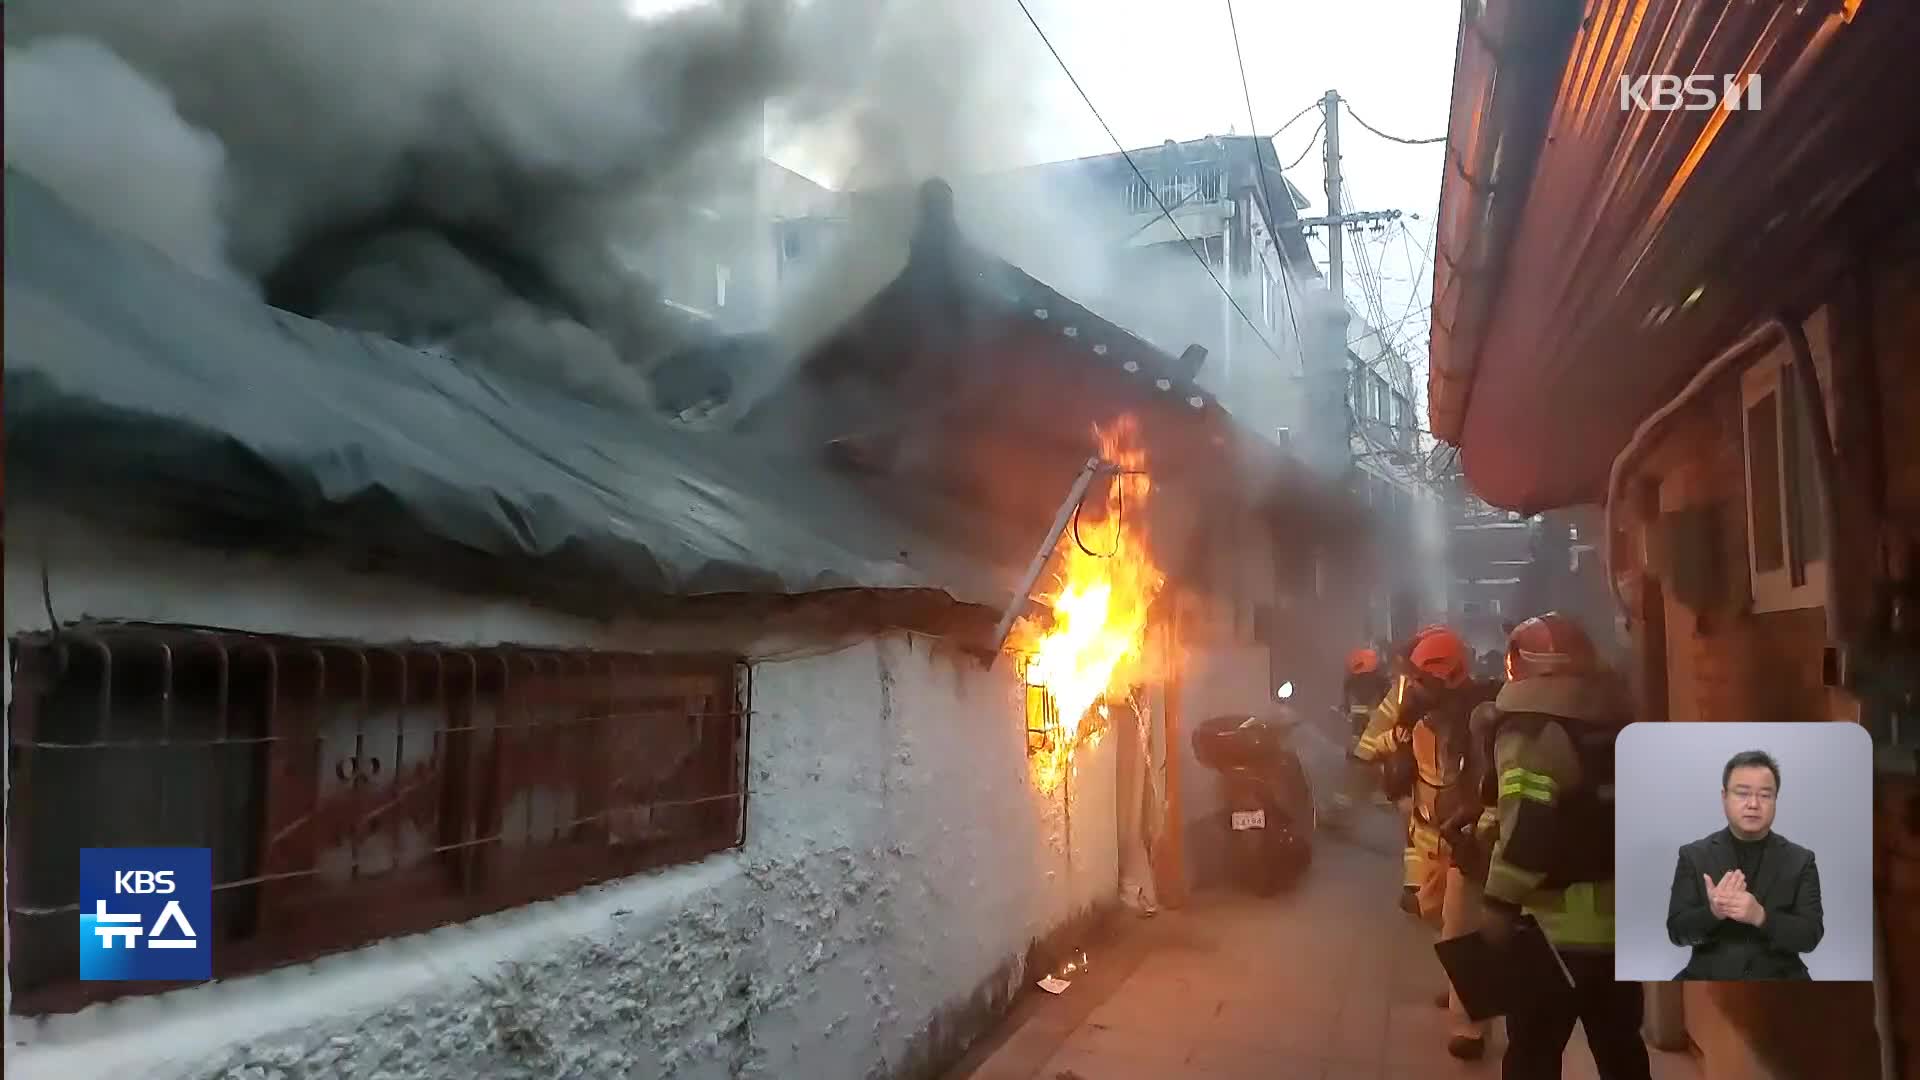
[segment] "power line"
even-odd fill
[[[1366,244],[1357,242],[1354,247],[1355,259],[1360,272],[1359,277],[1369,317],[1376,325],[1385,323],[1388,318],[1377,270]],[[1350,181],[1342,186],[1341,197],[1342,205],[1336,213],[1343,216],[1353,208],[1348,195],[1355,190]]]
[[[1404,325],[1409,320],[1424,315],[1431,311],[1432,303],[1430,299],[1416,309],[1411,310],[1399,318],[1378,327],[1370,327],[1371,330],[1381,337],[1383,341],[1386,332]]]
[[[1318,142],[1320,135],[1324,132],[1325,124],[1323,117],[1300,154],[1288,165],[1284,167],[1282,171],[1290,171],[1300,165]]]
[[[1446,143],[1447,136],[1422,139],[1409,139],[1387,134],[1372,126],[1355,112],[1350,103],[1344,97],[1340,100],[1347,105],[1347,112],[1358,124],[1371,133],[1385,140],[1404,145],[1417,146]]]
[[[1159,195],[1106,120],[1039,24],[1024,0],[1015,0],[1034,30],[1123,157],[1132,171],[1223,296],[1277,361],[1285,360],[1215,273],[1208,259],[1187,235]]]
[[[1409,270],[1417,273],[1415,260],[1411,248],[1418,242],[1412,242],[1412,234],[1403,222],[1398,222],[1402,249]],[[1403,313],[1400,321],[1405,322],[1419,298],[1421,275],[1408,282],[1411,286],[1406,309]],[[1429,256],[1429,266],[1431,261]]]
[[[1316,100],[1305,107],[1297,113],[1272,134],[1269,138],[1277,138],[1287,130],[1296,122],[1304,116],[1321,108],[1321,103]],[[1232,18],[1231,4],[1229,5],[1230,22]],[[1236,48],[1237,46],[1237,28],[1235,28]]]
[[[1261,140],[1256,136],[1253,141],[1256,164],[1256,174],[1268,227],[1276,248],[1280,253],[1284,269],[1282,276],[1288,318],[1302,370],[1307,368],[1290,285],[1291,269],[1287,262],[1284,243],[1278,232],[1278,225],[1265,169]],[[1226,1],[1236,58],[1242,84],[1250,131],[1258,131],[1235,17],[1231,0]],[[1305,114],[1304,110],[1287,123],[1291,124]],[[1262,289],[1268,288],[1263,280]]]
[[[1426,305],[1412,312],[1372,335],[1379,340],[1378,351],[1368,358],[1353,357],[1360,367],[1384,378],[1388,377],[1389,373],[1380,369],[1379,364],[1401,352],[1401,345],[1398,341],[1388,342],[1384,332],[1410,319],[1425,315],[1432,309],[1430,300]],[[1417,384],[1413,389],[1418,390]]]

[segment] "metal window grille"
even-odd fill
[[[1025,689],[1025,706],[1028,754],[1032,755],[1052,749],[1064,736],[1064,730],[1060,721],[1058,710],[1050,694],[1042,686],[1028,685]]]
[[[104,998],[171,987],[77,981],[78,848],[125,846],[209,847],[213,851],[215,975],[257,971],[470,918],[739,846],[744,841],[750,669],[725,656],[665,657],[580,651],[358,644],[174,627],[94,624],[13,639],[14,695],[9,717],[8,928],[15,1013],[65,1012]]]

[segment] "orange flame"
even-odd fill
[[[1036,777],[1043,790],[1050,791],[1067,775],[1084,716],[1105,695],[1125,695],[1146,680],[1144,649],[1150,607],[1166,581],[1154,561],[1147,541],[1147,511],[1151,485],[1133,417],[1124,417],[1109,430],[1094,429],[1104,461],[1120,470],[1108,478],[1109,494],[1102,509],[1090,498],[1055,550],[1055,589],[1041,599],[1048,610],[1043,617],[1022,617],[1010,635],[1009,648],[1027,655],[1023,675],[1028,685],[1043,687],[1058,719],[1060,734],[1037,756]]]

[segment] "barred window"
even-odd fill
[[[748,671],[733,658],[395,644],[386,646],[114,623],[19,637],[10,642],[15,692],[9,715],[8,928],[15,1013],[65,1012],[106,997],[154,992],[175,986],[78,981],[78,849],[86,847],[178,846],[213,850],[215,977],[259,971],[393,936],[437,927],[739,846],[745,837]]]

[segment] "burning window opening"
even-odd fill
[[[1020,617],[1009,636],[1008,648],[1021,657],[1020,675],[1029,689],[1027,722],[1035,782],[1044,793],[1055,791],[1071,772],[1073,754],[1081,743],[1098,737],[1105,701],[1125,698],[1148,679],[1144,657],[1148,614],[1166,580],[1148,545],[1146,511],[1151,482],[1135,419],[1125,415],[1108,429],[1094,427],[1102,458],[1113,467],[1111,496],[1098,516],[1084,503],[1074,511],[1073,527],[1058,539],[1051,561],[1057,566],[1053,590],[1041,598],[1042,613]]]

